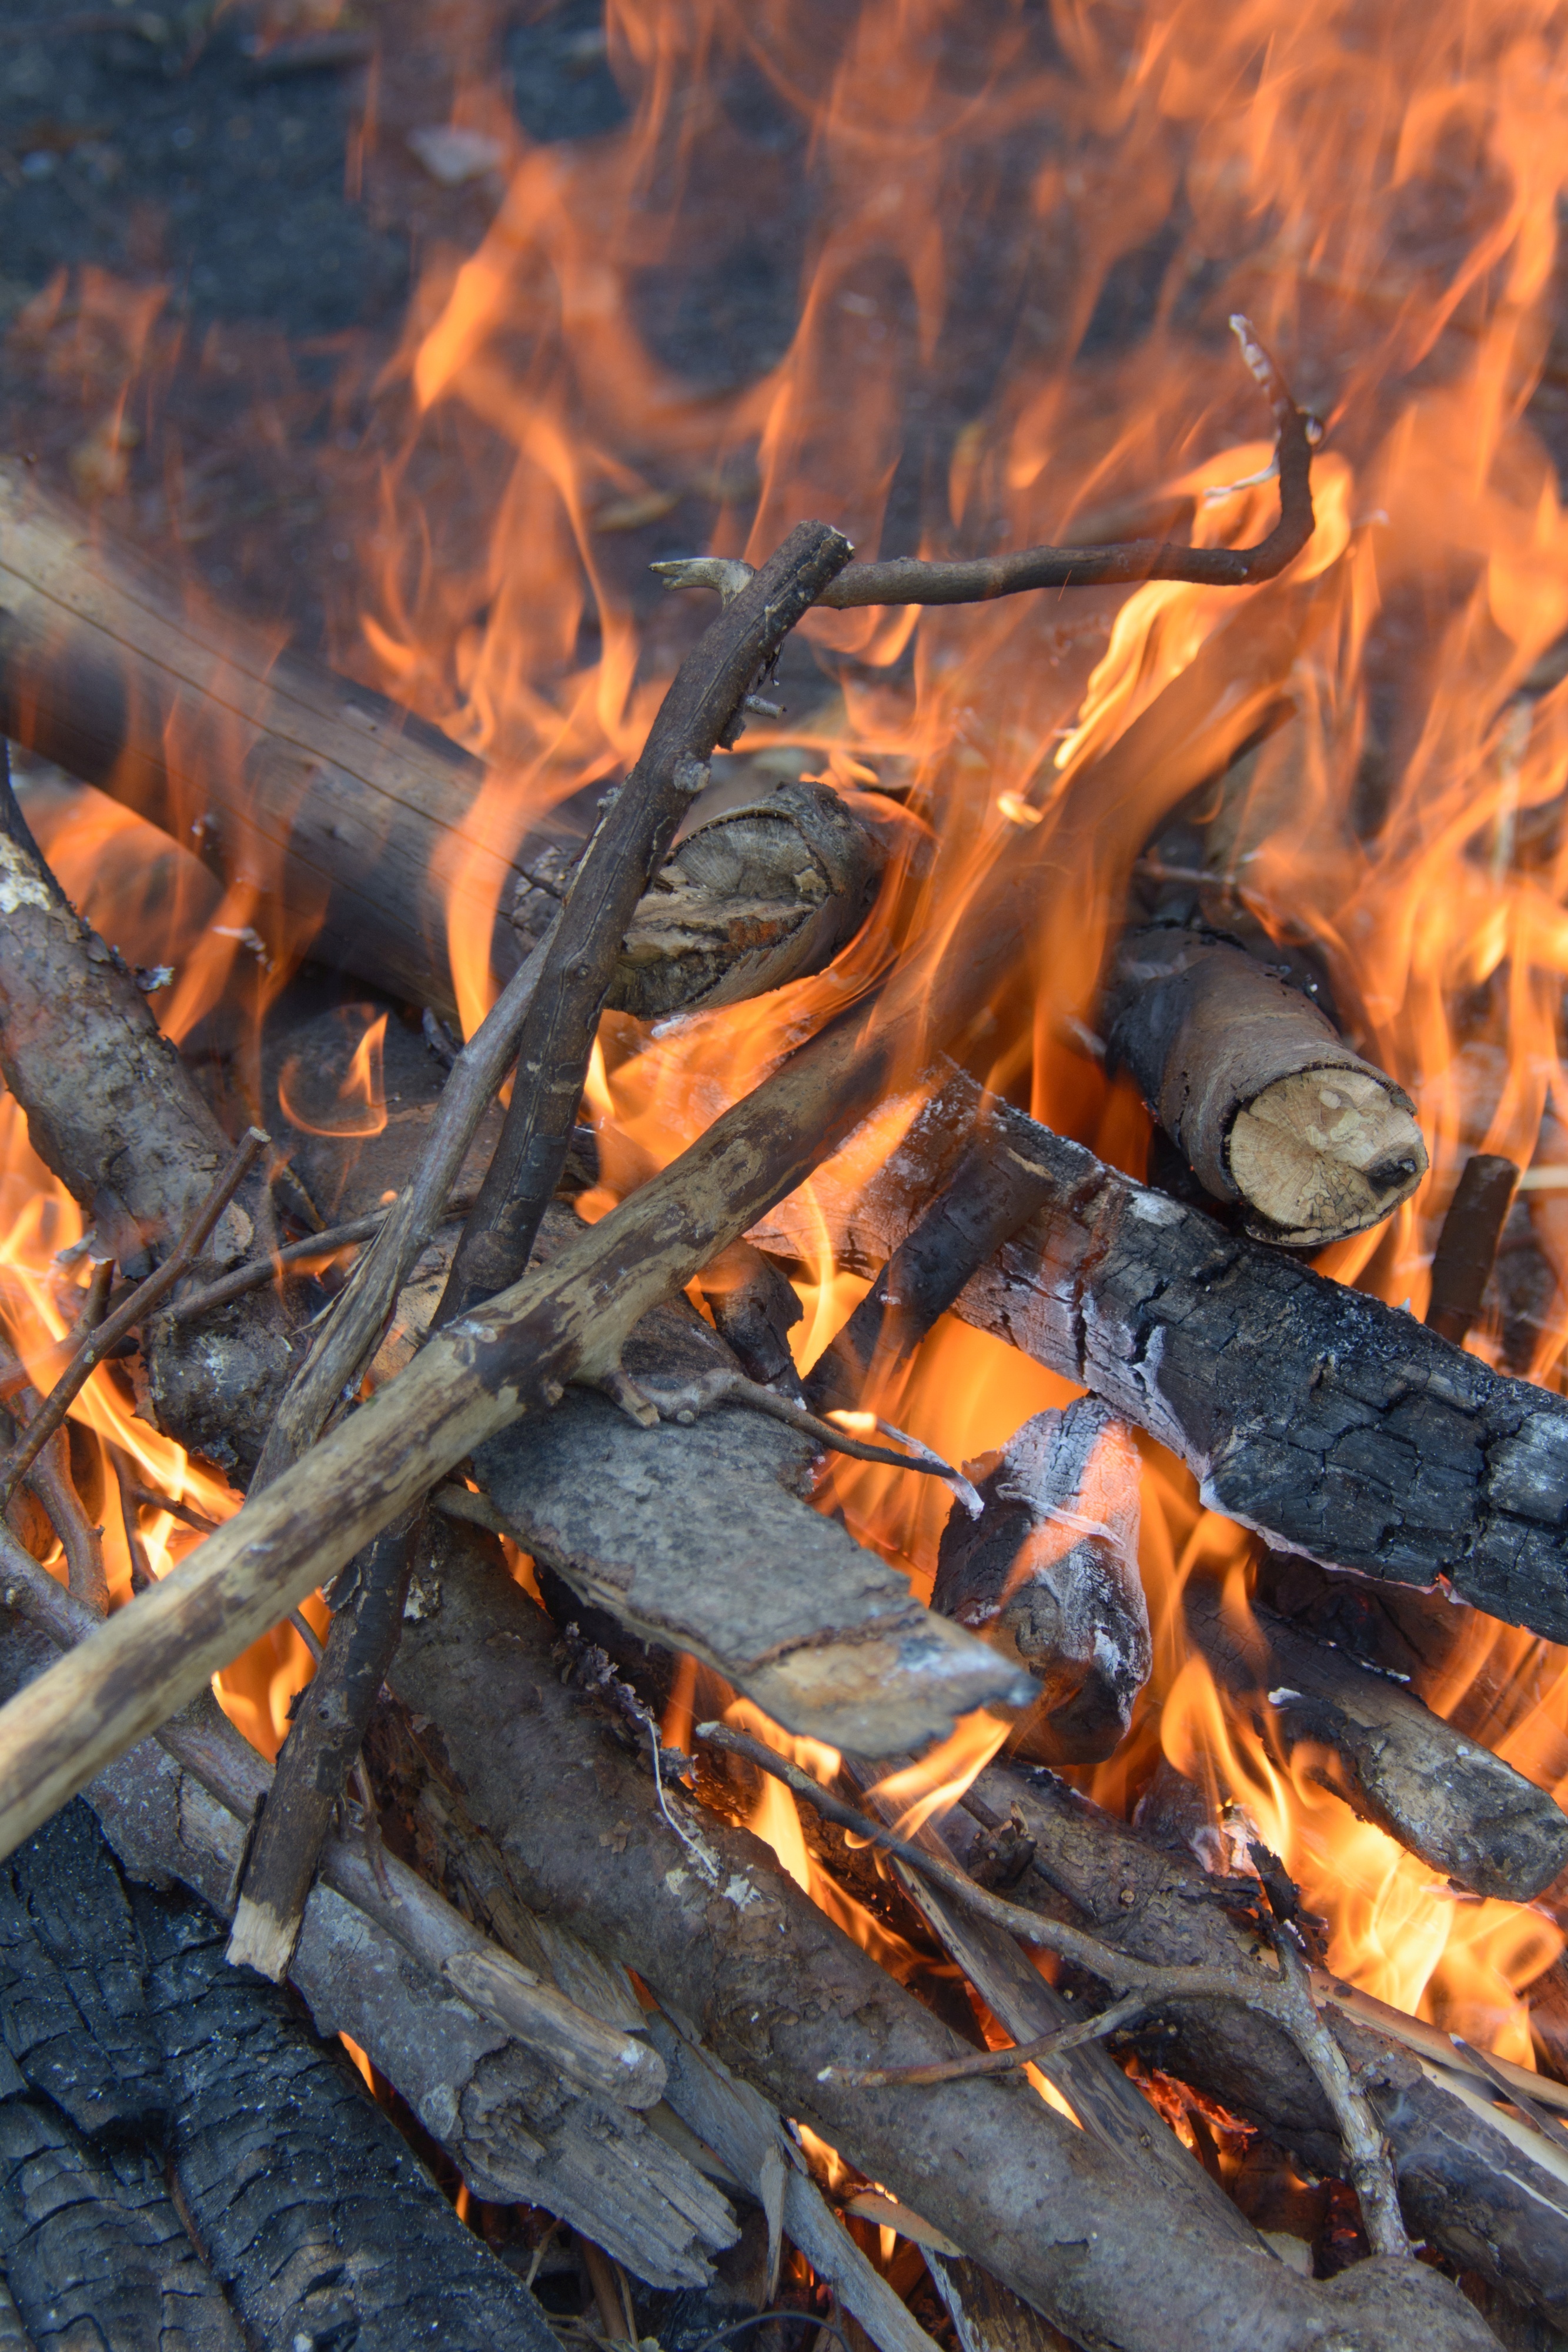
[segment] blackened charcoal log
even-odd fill
[[[1014,1702],[1030,1687],[1015,1664],[919,1605],[904,1579],[805,1502],[818,1453],[812,1439],[749,1410],[720,1406],[685,1426],[671,1419],[643,1429],[604,1397],[574,1390],[548,1415],[522,1420],[475,1452],[474,1474],[528,1552],[644,1639],[701,1657],[786,1727],[859,1755],[880,1757],[946,1736],[957,1716],[977,1706]],[[656,1309],[637,1328],[622,1356],[624,1372],[647,1394],[699,1388],[706,1377],[739,1369],[719,1338],[683,1302]]]
[[[1013,1750],[1039,1762],[1061,1765],[1109,1757],[1127,1729],[1134,1698],[1148,1678],[1153,1658],[1148,1611],[1138,1571],[1141,1462],[1127,1426],[1095,1399],[1084,1397],[1063,1411],[1047,1411],[1024,1424],[999,1453],[966,1466],[985,1507],[977,1521],[955,1506],[942,1536],[931,1605],[1017,1659],[1042,1687],[1011,1735]]]
[[[26,1114],[31,1145],[78,1202],[101,1245],[127,1276],[141,1276],[167,1257],[232,1156],[232,1147],[148,1008],[147,1000],[114,953],[62,900],[49,871],[8,829],[0,834],[0,1071]],[[158,1325],[142,1338],[150,1393],[158,1416],[177,1421],[185,1444],[230,1466],[254,1458],[287,1365],[287,1349],[276,1307],[265,1300],[243,1315],[225,1309],[202,1326],[199,1374],[193,1371],[189,1337]],[[204,1254],[198,1278],[207,1278],[252,1251],[265,1189],[258,1175],[224,1212]]]
[[[1455,1345],[1461,1345],[1479,1314],[1519,1179],[1518,1165],[1500,1155],[1477,1153],[1467,1161],[1444,1220],[1433,1261],[1430,1297],[1426,1319],[1428,1326]]]
[[[802,1393],[789,1342],[789,1331],[802,1318],[803,1309],[791,1284],[772,1262],[746,1242],[737,1241],[703,1270],[697,1284],[717,1329],[748,1377],[764,1386],[778,1384],[798,1399]]]
[[[1157,1118],[1210,1194],[1240,1206],[1246,1229],[1260,1239],[1314,1249],[1379,1223],[1417,1187],[1428,1160],[1410,1098],[1392,1080],[1345,1045],[1322,1011],[1300,990],[1230,940],[1185,927],[1156,925],[1132,929],[1120,941],[1108,979],[1102,1017],[1110,1067],[1125,1066]]]
[[[994,1107],[1012,1152],[1042,1180],[1047,1205],[970,1281],[953,1311],[1091,1391],[1189,1463],[1207,1507],[1316,1561],[1409,1587],[1446,1577],[1462,1600],[1554,1641],[1568,1640],[1568,1402],[1534,1385],[1501,1376],[1394,1310],[1128,1179],[1008,1106]],[[852,1196],[824,1170],[813,1181],[810,1215],[789,1203],[751,1230],[758,1245],[801,1257],[827,1238],[841,1263],[866,1273],[881,1265],[943,1180],[974,1123],[981,1090],[956,1076],[917,1114],[894,1157]]]
[[[938,1196],[898,1245],[867,1294],[814,1364],[805,1384],[808,1402],[818,1413],[857,1408],[909,1357],[975,1273],[1040,1207],[1039,1182],[1008,1147],[1006,1135],[981,1118]]]
[[[939,1822],[943,1835],[971,1875],[1005,1877],[1009,1900],[1082,1924],[1129,1954],[1160,1964],[1233,1965],[1255,1946],[1257,1883],[1210,1877],[1189,1851],[1168,1853],[1080,1797],[1047,1770],[992,1765]],[[1561,2326],[1568,2319],[1568,2186],[1519,2147],[1403,2046],[1335,2007],[1324,2012],[1387,2135],[1411,2235],[1431,2239],[1457,2263]],[[1270,2021],[1230,2003],[1177,2003],[1134,2035],[1153,2061],[1260,2128],[1313,2174],[1333,2177],[1341,2159],[1327,2102],[1303,2061]]]
[[[190,1896],[126,1883],[85,1806],[74,1804],[11,1860],[0,1883],[0,2013],[9,2079],[0,2110],[0,2253],[22,2316],[37,2342],[184,2343],[204,2352],[360,2337],[396,2352],[439,2338],[467,2352],[550,2352],[554,2338],[530,2294],[463,2225],[340,2052],[319,2042],[279,1992],[224,1966],[221,1930]],[[77,2328],[61,2329],[74,2302]]]
[[[1020,2084],[994,2079],[870,2092],[821,2081],[823,2065],[912,2063],[962,2055],[962,2044],[813,1905],[756,1839],[654,1783],[558,1676],[547,1620],[502,1573],[482,1570],[444,1580],[438,1606],[409,1627],[392,1674],[395,1695],[433,1726],[430,1759],[497,1839],[519,1892],[535,1909],[565,1919],[604,1957],[635,1969],[663,2007],[690,2020],[714,2054],[781,2110],[805,2123],[1077,2340],[1138,2352],[1173,2352],[1200,2341],[1212,2352],[1295,2352],[1333,2343],[1361,2352],[1418,2336],[1433,2348],[1495,2343],[1448,2284],[1416,2263],[1366,2262],[1328,2284],[1301,2279],[1270,2258],[1197,2223],[1174,2230],[1146,2176],[1092,2142]]]
[[[1214,1587],[1188,1583],[1184,1602],[1187,1627],[1223,1688],[1251,1708],[1261,1730],[1271,1716],[1286,1748],[1305,1740],[1328,1751],[1312,1775],[1437,1871],[1470,1892],[1518,1903],[1529,1901],[1568,1866],[1568,1822],[1550,1794],[1434,1714],[1403,1684],[1312,1639],[1260,1607],[1242,1628],[1227,1613]]]
[[[607,1006],[647,1020],[739,1002],[824,969],[857,932],[874,901],[888,857],[882,834],[900,822],[855,813],[841,795],[820,784],[781,784],[763,799],[724,811],[693,827],[676,845],[639,903],[622,949]],[[513,923],[526,951],[541,939],[570,875],[559,857],[542,877],[532,876],[513,902]],[[916,827],[903,820],[912,848]]]
[[[657,2083],[606,2094],[601,2072],[624,2054],[642,2015],[628,1989],[565,1931],[546,1932],[513,1915],[503,1952],[521,1953],[538,1986],[524,2039],[476,1991],[455,1999],[450,1966],[492,1956],[496,1947],[389,1853],[376,1870],[361,1840],[350,1834],[329,1843],[290,1967],[290,1982],[324,2037],[344,2032],[365,2051],[478,2194],[503,2202],[522,2199],[562,2216],[648,2281],[668,2288],[700,2285],[709,2275],[709,2253],[733,2241],[734,2221],[722,2197],[626,2103],[657,2096]],[[163,1734],[178,1756],[147,1741],[89,1786],[88,1799],[126,1869],[149,1884],[178,1879],[221,1920],[231,1916],[250,1817],[270,1775],[214,1707],[204,1738],[185,1721]],[[15,1627],[0,1647],[0,1671],[7,1683],[41,1664],[37,1635]],[[638,2072],[659,2071],[655,2053],[638,2042]]]

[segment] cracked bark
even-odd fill
[[[990,1107],[1021,1167],[1039,1177],[1046,1204],[968,1283],[953,1311],[1091,1391],[1188,1463],[1207,1507],[1317,1561],[1409,1586],[1446,1578],[1461,1599],[1555,1641],[1568,1640],[1568,1400],[1497,1373],[1393,1308],[1333,1282],[1112,1169],[1015,1109]],[[852,1196],[826,1168],[813,1181],[811,1223],[789,1202],[751,1230],[753,1243],[793,1257],[827,1241],[852,1271],[872,1272],[910,1228],[961,1149],[982,1101],[974,1081],[954,1075],[914,1120],[897,1153]]]

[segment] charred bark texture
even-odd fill
[[[977,1522],[955,1507],[942,1536],[931,1604],[1018,1660],[1042,1688],[1012,1735],[1013,1749],[1036,1761],[1060,1765],[1110,1756],[1129,1727],[1134,1701],[1148,1677],[1153,1656],[1148,1612],[1137,1567],[1141,1465],[1129,1431],[1104,1405],[1087,1397],[1061,1411],[1047,1411],[1023,1425],[998,1454],[968,1465],[984,1506]]]
[[[1215,2231],[1166,2229],[1145,2177],[1089,2141],[1019,2083],[955,2082],[912,2093],[842,2090],[818,2080],[828,2058],[884,2065],[959,2054],[960,2044],[801,1894],[757,1842],[665,1792],[676,1827],[659,1811],[651,1780],[607,1745],[598,1724],[550,1668],[548,1622],[502,1576],[445,1580],[437,1610],[409,1630],[394,1670],[394,1688],[411,1709],[439,1723],[443,1767],[498,1839],[520,1891],[536,1908],[567,1920],[606,1957],[636,1969],[663,2003],[692,2020],[716,2055],[966,2249],[979,2248],[995,2273],[1082,2342],[1174,2352],[1201,2339],[1214,2352],[1295,2352],[1333,2342],[1370,2351],[1419,2332],[1432,2347],[1489,2344],[1489,2335],[1450,2288],[1416,2264],[1369,2263],[1322,2286]]]
[[[1236,1965],[1257,1940],[1245,1915],[1249,1883],[1212,1879],[1190,1855],[1167,1853],[1082,1800],[1048,1771],[993,1766],[977,1779],[963,1805],[940,1818],[943,1835],[972,1875],[1003,1871],[1010,1900],[1082,1924],[1129,1954],[1158,1964]],[[1410,2052],[1333,2009],[1328,2020],[1388,2137],[1411,2234],[1432,2239],[1458,2263],[1562,2325],[1568,2316],[1568,2189],[1437,2082]],[[1139,2035],[1153,2061],[1258,2126],[1314,2173],[1333,2176],[1341,2159],[1328,2104],[1299,2053],[1272,2024],[1233,2003],[1175,2003]]]
[[[1103,1010],[1109,1066],[1125,1066],[1157,1118],[1210,1195],[1242,1205],[1246,1228],[1260,1239],[1313,1248],[1380,1222],[1414,1191],[1427,1171],[1427,1156],[1409,1097],[1393,1081],[1346,1046],[1324,1014],[1302,992],[1229,940],[1196,929],[1155,924],[1127,932],[1113,961]]]
[[[1440,1575],[1475,1606],[1556,1641],[1568,1640],[1568,1401],[1525,1381],[1502,1377],[1381,1302],[1335,1284],[1116,1171],[1009,1107],[995,1108],[1013,1152],[1042,1179],[1047,1204],[968,1284],[954,1311],[1091,1391],[1189,1463],[1207,1507],[1321,1562],[1405,1585],[1428,1586]],[[825,1232],[841,1259],[862,1272],[880,1266],[944,1177],[972,1126],[980,1095],[971,1080],[956,1076],[916,1118],[894,1159],[851,1199],[823,1171],[814,1182],[810,1245]],[[809,1226],[787,1207],[753,1229],[752,1240],[794,1256],[807,1250]]]
[[[1286,1746],[1306,1740],[1328,1749],[1332,1761],[1312,1766],[1313,1776],[1427,1863],[1473,1893],[1519,1903],[1530,1901],[1568,1865],[1568,1822],[1552,1797],[1485,1748],[1469,1741],[1399,1682],[1313,1640],[1265,1610],[1256,1609],[1245,1632],[1227,1616],[1213,1588],[1188,1586],[1184,1599],[1187,1625],[1223,1687],[1253,1710],[1261,1734],[1271,1716]]]
[[[0,2221],[7,2279],[37,2347],[95,2340],[129,2352],[236,2352],[243,2342],[287,2345],[359,2336],[393,2352],[434,2340],[478,2351],[552,2352],[553,2339],[533,2300],[461,2223],[340,2055],[317,2042],[279,1992],[225,1969],[220,1930],[198,1903],[124,1882],[85,1806],[72,1806],[10,1862],[0,1885],[0,2014],[9,2081],[0,2109]]]

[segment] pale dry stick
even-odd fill
[[[263,1450],[251,1487],[255,1493],[305,1454],[373,1354],[404,1284],[448,1210],[449,1195],[481,1119],[494,1099],[513,1060],[558,926],[554,924],[514,975],[452,1066],[418,1169],[382,1223],[374,1242],[357,1263],[299,1371],[291,1382]]]
[[[62,1425],[70,1406],[89,1378],[122,1338],[145,1318],[196,1260],[216,1223],[270,1139],[260,1128],[248,1128],[228,1163],[169,1256],[118,1309],[85,1337],[73,1360],[0,1467],[0,1515],[43,1444]]]
[[[1373,2251],[1391,2257],[1410,2255],[1387,2147],[1340,2050],[1317,2011],[1301,1960],[1284,1929],[1275,1927],[1273,1939],[1280,1969],[1273,1978],[1212,1967],[1161,1966],[1131,1958],[1082,1930],[1009,1903],[839,1798],[769,1747],[720,1723],[697,1726],[696,1738],[744,1759],[782,1782],[826,1818],[878,1845],[968,1909],[1021,1940],[1052,1951],[1092,1973],[1119,1995],[1138,1994],[1145,2005],[1174,2000],[1221,1998],[1235,2000],[1267,2016],[1289,2034],[1320,2083],[1333,2110]]]
[[[206,1287],[178,1301],[171,1312],[174,1322],[193,1321],[274,1280],[281,1271],[331,1259],[340,1250],[379,1236],[397,1209],[396,1202],[285,1245],[263,1258],[248,1261],[221,1276]],[[461,1193],[447,1200],[437,1223],[468,1214],[475,1196]]]

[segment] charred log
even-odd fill
[[[1126,1066],[1155,1116],[1211,1196],[1241,1205],[1246,1229],[1258,1238],[1314,1249],[1382,1221],[1416,1188],[1427,1171],[1427,1155],[1410,1099],[1393,1081],[1346,1046],[1322,1012],[1305,993],[1229,940],[1185,927],[1155,925],[1134,929],[1121,940],[1108,981],[1103,1013],[1109,1066]]]
[[[72,1807],[10,1863],[0,1888],[0,2016],[9,2053],[0,2119],[0,2224],[7,2277],[23,2319],[39,2346],[59,2342],[68,2315],[117,2344],[162,2343],[171,2329],[206,2352],[364,2331],[390,2351],[427,2342],[438,2317],[444,2344],[548,2352],[554,2340],[534,2301],[461,2223],[342,2057],[317,2041],[278,1992],[226,1969],[215,1922],[189,1896],[126,1885],[84,1807]]]
[[[1018,1660],[1042,1688],[1012,1733],[1011,1747],[1034,1761],[1054,1764],[1087,1761],[1111,1755],[1128,1727],[1134,1699],[1153,1664],[1149,1619],[1137,1566],[1141,1464],[1128,1430],[1103,1404],[1086,1397],[1061,1412],[1048,1411],[1023,1425],[999,1454],[967,1466],[985,1506],[977,1522],[956,1507],[943,1533],[931,1604]]]
[[[1190,1464],[1207,1506],[1320,1561],[1397,1584],[1428,1586],[1440,1575],[1475,1606],[1554,1640],[1568,1639],[1568,1402],[1537,1386],[1500,1376],[1395,1311],[1125,1178],[1009,1107],[995,1108],[1012,1151],[1042,1179],[1048,1204],[968,1284],[954,1311],[1092,1391]],[[915,1120],[895,1159],[850,1198],[823,1173],[814,1182],[811,1232],[787,1209],[753,1229],[753,1241],[795,1257],[827,1235],[842,1263],[867,1273],[884,1262],[964,1146],[981,1097],[971,1080],[955,1076]]]
[[[1244,1631],[1228,1615],[1213,1588],[1189,1585],[1184,1597],[1187,1626],[1223,1687],[1252,1707],[1260,1733],[1272,1717],[1286,1745],[1305,1740],[1327,1749],[1329,1761],[1312,1766],[1313,1776],[1427,1863],[1470,1892],[1519,1903],[1529,1901],[1568,1866],[1568,1822],[1551,1795],[1435,1715],[1401,1683],[1312,1639],[1264,1609],[1254,1610]]]
[[[1332,2335],[1369,2348],[1419,2327],[1434,2345],[1485,2344],[1488,2334],[1443,2283],[1416,2264],[1371,2262],[1322,2287],[1215,2231],[1162,2228],[1146,2179],[1090,2141],[1019,2085],[969,2081],[912,2093],[838,2091],[820,2079],[828,2059],[911,2061],[958,2053],[956,2040],[831,1925],[746,1832],[725,1829],[666,1790],[662,1811],[651,1780],[608,1746],[593,1719],[551,1673],[547,1623],[524,1595],[500,1576],[445,1580],[437,1610],[408,1629],[393,1680],[406,1706],[441,1724],[442,1768],[500,1840],[509,1871],[534,1908],[566,1918],[606,1957],[634,1968],[663,2004],[695,2021],[716,2054],[786,2112],[807,2120],[842,2152],[1079,2340],[1171,2351],[1198,2336],[1217,2351],[1292,2347]]]
[[[1455,1345],[1461,1345],[1479,1314],[1519,1181],[1519,1167],[1500,1155],[1477,1153],[1467,1161],[1441,1227],[1433,1263],[1427,1325]]]

